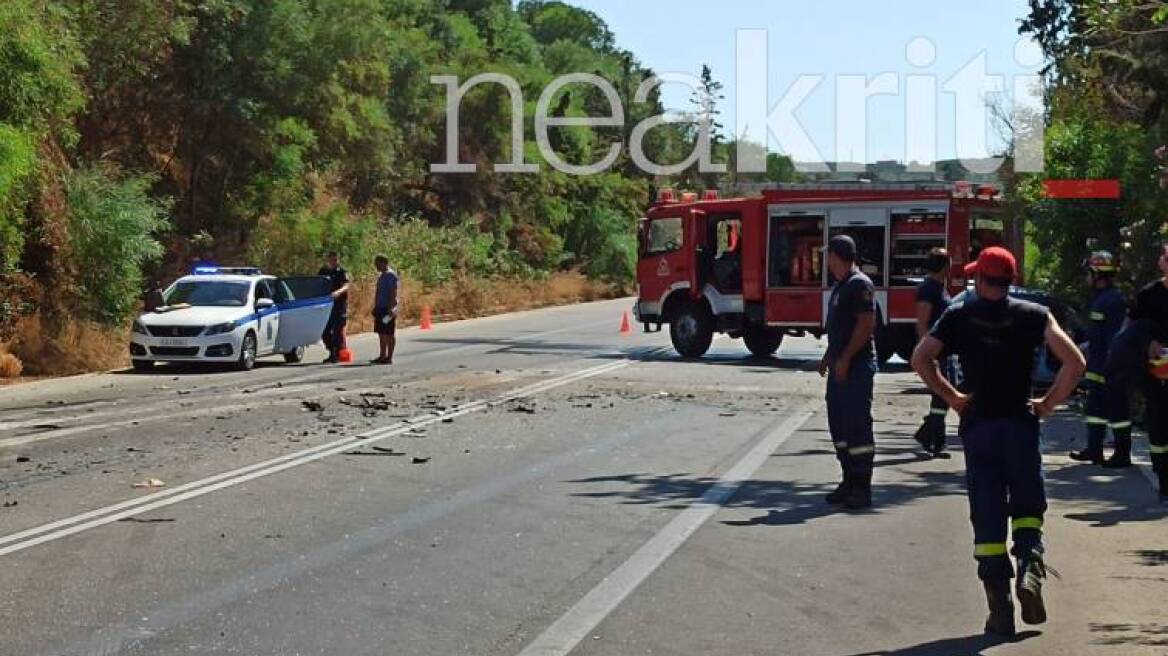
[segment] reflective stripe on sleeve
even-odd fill
[[[1101,374],[1094,372],[1087,371],[1085,374],[1084,378],[1089,381],[1094,382],[1101,384],[1106,384],[1106,378]]]
[[[1036,517],[1020,517],[1012,519],[1012,530],[1017,531],[1023,529],[1036,529],[1041,530],[1043,526],[1043,519]]]
[[[930,408],[930,416],[947,416],[948,410],[944,408]]]
[[[848,446],[847,442],[834,442],[833,444],[836,449],[839,450],[845,450],[849,447]]]
[[[1007,545],[1004,543],[984,543],[980,544],[975,544],[975,548],[974,553],[975,557],[984,557],[1003,556],[1007,554]]]
[[[1154,445],[1150,445],[1150,452],[1154,454],[1168,454],[1168,445],[1156,445],[1152,444]]]
[[[848,451],[850,455],[864,455],[871,454],[875,453],[875,446],[869,445],[864,446],[850,447]]]
[[[1133,425],[1131,421],[1122,421],[1118,422],[1114,422],[1110,424],[1110,428],[1117,430],[1129,429]]]
[[[1092,320],[1103,320],[1106,318],[1103,312],[1090,312],[1089,317]]]
[[[1108,423],[1106,419],[1098,417],[1088,416],[1085,419],[1085,423],[1092,425],[1102,425],[1106,426]]]

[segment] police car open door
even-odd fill
[[[308,346],[319,341],[330,315],[333,304],[330,279],[320,276],[281,277],[277,282],[277,303],[280,319],[275,352],[287,353],[303,346]]]

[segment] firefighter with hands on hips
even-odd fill
[[[1114,277],[1117,270],[1114,256],[1105,250],[1092,253],[1086,264],[1093,295],[1088,308],[1089,330],[1089,342],[1086,378],[1088,393],[1085,421],[1087,429],[1087,445],[1085,449],[1069,453],[1071,458],[1078,461],[1095,463],[1110,468],[1131,467],[1132,425],[1129,414],[1126,390],[1119,382],[1105,378],[1105,367],[1112,342],[1124,324],[1127,308],[1123,295],[1114,285]],[[1115,441],[1115,450],[1110,459],[1104,460],[1104,440],[1109,426]]]
[[[927,385],[961,416],[959,434],[963,442],[967,471],[967,485],[979,578],[983,581],[990,613],[984,629],[994,634],[1011,635],[1016,631],[1010,580],[1015,576],[1007,546],[1007,534],[1012,531],[1014,556],[1018,563],[1015,591],[1021,603],[1023,622],[1041,625],[1047,618],[1041,590],[1047,571],[1044,560],[1043,523],[1047,507],[1040,449],[1040,418],[1046,417],[1073,392],[1086,368],[1082,354],[1044,306],[1010,298],[1007,292],[1017,272],[1014,255],[999,247],[989,247],[965,271],[974,276],[978,299],[951,306],[913,352],[912,365]],[[1046,396],[1030,399],[1036,351],[1044,342],[1063,364]],[[964,375],[963,394],[939,373],[937,358],[946,352],[957,355]]]
[[[842,482],[827,497],[828,503],[844,505],[847,509],[862,509],[872,506],[871,484],[875,451],[872,411],[874,377],[877,367],[873,338],[876,320],[873,282],[856,266],[857,250],[855,242],[845,234],[831,238],[827,248],[827,265],[837,282],[830,297],[827,319],[828,348],[819,366],[820,376],[827,376],[826,395],[829,429],[842,470]]]
[[[934,248],[928,254],[925,261],[926,278],[918,285],[916,292],[916,302],[917,314],[916,325],[918,342],[926,337],[933,326],[951,304],[951,298],[947,288],[951,263],[948,252],[941,248]],[[935,456],[942,456],[945,450],[946,440],[946,429],[945,420],[949,409],[943,398],[934,393],[931,397],[929,412],[914,437],[927,452]],[[946,377],[950,377],[949,367],[943,365],[942,372]]]
[[[1160,503],[1168,503],[1168,242],[1162,245],[1157,264],[1161,278],[1144,287],[1137,295],[1130,317],[1134,321],[1146,322],[1150,328],[1150,340],[1147,353],[1148,361],[1143,382],[1146,412],[1145,423],[1149,439],[1153,469],[1158,477]]]

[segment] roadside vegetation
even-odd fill
[[[1168,237],[1168,147],[1168,38],[1168,3],[1161,0],[1142,2],[1102,0],[1030,0],[1031,11],[1021,30],[1035,37],[1050,62],[1046,72],[1048,114],[1046,132],[1046,170],[1043,175],[1017,176],[1011,192],[1028,222],[1028,266],[1032,283],[1068,297],[1083,297],[1086,293],[1082,263],[1093,249],[1109,249],[1119,256],[1121,263],[1120,283],[1129,289],[1153,279],[1159,243]],[[1041,179],[1119,179],[1122,192],[1120,200],[1044,200]]]
[[[544,167],[535,175],[495,175],[490,165],[510,159],[510,101],[499,85],[483,85],[468,94],[462,106],[460,161],[480,164],[478,174],[432,175],[428,165],[444,160],[445,89],[430,82],[430,75],[505,72],[520,81],[526,98],[527,162],[538,162],[531,120],[541,89],[558,74],[590,71],[610,80],[626,101],[651,72],[620,46],[600,17],[560,2],[487,0],[7,0],[0,4],[0,353],[0,375],[71,372],[122,362],[126,326],[149,280],[172,280],[199,257],[225,264],[256,264],[274,273],[316,271],[324,250],[337,249],[359,278],[371,274],[371,254],[384,251],[415,289],[413,298],[444,299],[435,312],[460,316],[481,313],[515,290],[544,290],[549,279],[588,285],[564,298],[619,293],[630,289],[635,261],[634,225],[658,183],[671,182],[698,188],[708,182],[690,174],[656,182],[637,171],[624,153],[608,174],[575,178]],[[600,160],[625,128],[554,128],[553,147],[570,163]],[[646,141],[647,157],[662,164],[685,160],[697,138],[693,122],[657,127]],[[599,90],[569,86],[552,104],[556,116],[606,115],[608,106]],[[647,103],[625,103],[629,126],[665,110],[655,93]],[[713,101],[690,108],[717,119],[718,84],[708,69],[702,72]],[[794,176],[788,160],[775,157],[772,179]],[[553,295],[514,299],[503,306],[549,301]],[[732,144],[717,140],[716,159],[726,160]]]

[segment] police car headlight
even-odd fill
[[[204,334],[209,336],[233,332],[235,328],[235,323],[233,322],[224,323],[208,326],[204,332]]]
[[[132,332],[143,335],[149,335],[143,324],[138,321],[139,320],[134,320],[132,324]]]

